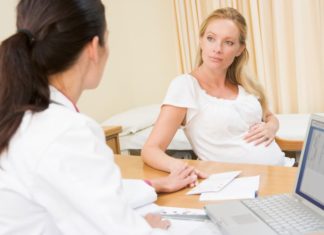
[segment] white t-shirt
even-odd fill
[[[214,97],[208,94],[200,86],[197,80],[189,74],[185,74],[177,77],[172,81],[169,87],[165,98],[163,104],[187,108],[186,121],[184,128],[185,133],[192,146],[194,151],[200,159],[224,162],[247,163],[277,165],[285,165],[285,159],[284,154],[274,140],[267,148],[264,144],[255,145],[254,143],[248,143],[242,138],[247,134],[249,127],[256,123],[261,122],[262,118],[262,109],[258,99],[254,96],[246,92],[244,88],[240,85],[238,95],[235,100],[230,100]]]

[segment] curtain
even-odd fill
[[[271,110],[276,113],[301,113],[324,112],[324,66],[324,42],[324,1],[317,0],[194,0],[173,0],[175,12],[177,29],[179,73],[188,73],[195,67],[195,59],[198,48],[199,26],[203,20],[214,10],[221,7],[233,7],[240,11],[247,21],[248,29],[247,47],[250,55],[248,69],[263,86],[266,92]]]

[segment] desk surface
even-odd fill
[[[294,187],[295,179],[297,168],[293,167],[281,167],[245,164],[233,164],[204,161],[194,160],[186,160],[186,162],[200,170],[209,174],[227,171],[240,170],[242,171],[241,176],[249,176],[260,175],[260,182],[259,195],[262,196],[283,193],[292,192]],[[121,169],[121,171],[123,178],[150,179],[165,176],[167,173],[156,170],[144,164],[140,157],[134,156],[126,156],[116,155],[114,159]],[[199,202],[199,195],[184,195],[189,189],[184,189],[174,193],[160,194],[156,203],[159,205],[178,207],[197,208],[201,208],[205,205],[213,201],[205,202]]]

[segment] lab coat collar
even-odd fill
[[[50,98],[51,102],[57,103],[66,107],[74,111],[79,112],[78,108],[76,106],[72,101],[56,88],[55,87],[50,85],[49,87],[50,91]]]

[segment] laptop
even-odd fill
[[[293,194],[283,194],[243,200],[231,201],[223,203],[206,205],[205,210],[208,216],[224,234],[234,235],[239,234],[259,235],[290,234],[324,234],[324,135],[324,116],[311,115],[308,126],[307,133],[301,155],[295,187]]]

